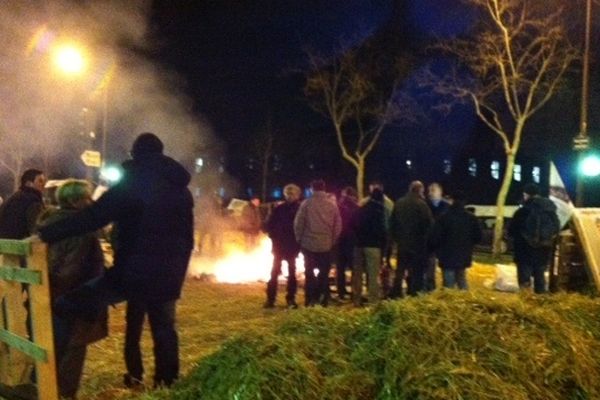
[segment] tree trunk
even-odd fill
[[[365,182],[364,184],[365,176],[365,160],[363,159],[359,159],[357,164],[356,167],[357,172],[356,175],[356,187],[359,201],[363,199],[364,197],[364,188]]]
[[[515,152],[512,151],[506,154],[506,166],[501,187],[497,196],[496,207],[497,207],[493,243],[493,254],[495,257],[500,255],[505,249],[503,249],[504,225],[504,211],[506,200],[513,178],[513,171],[515,163]]]

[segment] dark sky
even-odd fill
[[[158,60],[181,74],[186,80],[197,111],[209,120],[217,135],[226,143],[228,158],[240,158],[269,118],[273,121],[274,129],[299,145],[314,146],[333,161],[325,167],[331,175],[349,176],[348,183],[352,182],[352,170],[342,161],[327,121],[310,110],[302,94],[302,74],[306,48],[330,55],[341,43],[354,46],[370,36],[390,33],[401,36],[408,50],[415,50],[434,37],[442,38],[468,31],[473,17],[457,0],[353,0],[165,1],[154,2],[152,23],[153,41],[157,47]],[[479,135],[484,139],[471,140],[482,128],[470,109],[458,108],[452,115],[423,124],[386,133],[369,168],[378,177],[392,179],[408,157],[430,157],[440,162],[449,157],[458,157],[455,149],[484,149],[491,152],[499,150],[499,141],[490,134]],[[568,148],[571,135],[568,131],[546,148],[524,143],[531,151],[545,157],[551,146]],[[561,122],[564,131],[573,130],[575,118]],[[548,123],[547,119],[537,121],[538,127]],[[243,166],[234,164],[232,169],[241,170]]]

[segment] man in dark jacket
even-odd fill
[[[40,229],[40,238],[49,243],[99,229],[112,221],[116,230],[114,264],[103,277],[89,282],[78,289],[57,300],[57,310],[64,315],[80,315],[91,319],[94,311],[106,305],[128,300],[135,302],[138,313],[147,312],[154,342],[155,370],[154,385],[170,385],[179,375],[178,339],[175,327],[175,307],[181,291],[193,245],[193,199],[187,187],[191,176],[180,164],[163,154],[163,145],[158,137],[150,133],[143,133],[135,140],[131,152],[133,159],[123,164],[124,174],[121,181],[101,196],[96,203],[72,216]],[[140,358],[136,373],[143,371]],[[137,380],[141,380],[142,376],[132,376]]]
[[[382,252],[386,245],[387,241],[387,219],[383,191],[376,189],[372,191],[368,201],[358,210],[352,222],[352,229],[356,240],[355,259],[354,267],[352,275],[352,295],[354,306],[360,306],[362,301],[363,273],[366,273],[367,277],[368,300],[370,305],[377,303],[381,297],[381,286],[379,283],[379,271],[381,266]]]
[[[443,199],[443,189],[440,183],[432,182],[428,187],[427,203],[432,213],[434,220],[438,220],[447,210],[448,212],[449,204]],[[427,267],[425,273],[424,280],[425,290],[428,292],[434,291],[436,287],[435,276],[437,260],[434,254],[429,254]]]
[[[424,199],[424,184],[419,181],[415,181],[410,184],[408,193],[396,202],[390,222],[390,233],[398,248],[398,263],[393,286],[390,293],[390,297],[395,298],[402,296],[402,286],[405,273],[407,274],[408,295],[415,295],[424,289],[424,274],[427,263],[427,240],[430,229],[433,223],[433,216]]]
[[[531,278],[533,277],[535,293],[542,293],[546,292],[545,272],[548,266],[552,252],[553,246],[549,244],[537,246],[532,245],[527,239],[528,219],[531,213],[545,213],[549,216],[551,224],[555,225],[555,233],[557,234],[560,228],[560,224],[557,217],[555,204],[550,200],[541,196],[539,187],[534,184],[529,184],[524,187],[523,194],[524,201],[522,207],[515,212],[509,227],[508,233],[514,242],[514,260],[517,266],[517,272],[519,285],[521,289],[531,289]]]
[[[275,208],[272,213],[266,224],[266,230],[272,241],[273,265],[271,272],[271,277],[267,285],[267,299],[264,308],[274,308],[277,292],[278,278],[281,273],[282,262],[286,260],[288,267],[287,293],[286,298],[288,308],[296,309],[297,305],[295,299],[297,289],[296,270],[296,259],[300,251],[300,247],[295,238],[294,229],[294,220],[299,207],[299,202],[301,194],[301,190],[297,185],[289,184],[284,189],[284,196],[286,201]]]
[[[340,213],[342,224],[342,230],[338,241],[337,248],[336,279],[337,292],[339,300],[344,300],[347,294],[346,283],[346,270],[352,270],[354,261],[355,239],[351,228],[351,224],[355,214],[359,208],[358,203],[357,193],[355,189],[351,187],[347,187],[342,190],[341,197],[338,203],[338,208]]]
[[[471,266],[473,249],[476,244],[481,241],[482,233],[479,223],[476,217],[465,209],[465,197],[462,193],[457,191],[450,196],[452,204],[445,213],[436,220],[430,239],[431,246],[438,258],[443,272],[443,287],[448,288],[457,287],[462,290],[468,290],[466,275],[466,269]]]
[[[42,171],[35,169],[28,169],[21,175],[20,189],[7,199],[0,208],[0,238],[7,239],[23,239],[31,235],[34,231],[38,218],[44,207],[42,195],[45,185],[46,179]]]

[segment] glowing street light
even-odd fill
[[[600,175],[600,157],[596,155],[589,155],[584,157],[581,162],[579,167],[581,175],[588,177],[595,177]]]
[[[55,49],[54,54],[54,61],[57,67],[63,72],[70,75],[82,73],[85,68],[85,61],[82,52],[76,47],[72,45],[63,45]]]
[[[122,173],[121,169],[116,166],[105,166],[101,168],[100,173],[101,178],[102,178],[112,184],[116,183],[120,181],[122,177]]]

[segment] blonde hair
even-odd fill
[[[84,180],[70,179],[60,185],[55,194],[57,202],[60,207],[65,207],[70,206],[76,203],[81,200],[91,196],[92,190],[90,183]]]
[[[300,187],[294,184],[289,184],[284,187],[283,193],[286,198],[293,196],[295,199],[299,199],[301,195],[301,191]]]

